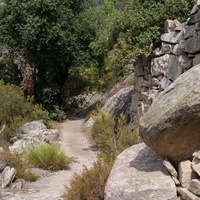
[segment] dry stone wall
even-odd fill
[[[176,20],[167,20],[164,24],[164,32],[160,38],[160,46],[156,48],[153,48],[151,55],[147,57],[144,56],[139,58],[136,62],[135,67],[135,79],[134,88],[135,92],[134,103],[134,109],[137,114],[138,118],[144,114],[148,110],[152,103],[154,99],[160,92],[164,90],[173,82],[183,73],[192,67],[200,63],[200,0],[198,0],[194,6],[188,19],[186,23],[181,23]]]

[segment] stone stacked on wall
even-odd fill
[[[134,88],[135,92],[134,105],[134,109],[138,117],[142,116],[149,108],[153,101],[156,96],[178,78],[179,76],[190,68],[200,63],[200,0],[198,0],[192,10],[189,18],[186,23],[181,23],[176,20],[167,20],[164,25],[164,32],[160,38],[160,46],[153,49],[151,55],[147,57],[143,56],[139,58],[136,62],[135,67],[135,79]]]

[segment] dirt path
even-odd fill
[[[50,172],[43,170],[38,171],[42,176],[38,181],[31,183],[26,184],[26,191],[18,193],[13,195],[5,193],[5,200],[62,200],[62,194],[65,189],[64,185],[69,185],[69,182],[75,172],[79,173],[83,170],[83,165],[90,167],[97,157],[94,151],[91,150],[91,145],[86,137],[82,132],[83,120],[79,119],[72,119],[74,120],[67,119],[64,123],[56,124],[59,130],[60,134],[60,139],[59,143],[61,147],[67,154],[67,155],[71,156],[75,158],[77,162],[72,163],[69,170],[65,170],[56,172]]]

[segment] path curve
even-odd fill
[[[45,170],[42,170],[43,175],[40,179],[35,182],[30,183],[26,184],[26,190],[11,196],[8,193],[8,197],[5,197],[4,200],[63,200],[62,195],[65,190],[64,185],[69,185],[69,181],[73,178],[74,173],[80,173],[83,169],[83,165],[88,166],[86,167],[91,167],[93,162],[96,161],[97,157],[96,153],[91,150],[91,144],[83,133],[82,131],[83,123],[83,119],[68,119],[62,123],[55,123],[58,129],[60,134],[60,138],[59,142],[61,149],[67,153],[67,155],[74,157],[77,161],[70,164],[70,170],[64,170],[56,172],[49,172]]]

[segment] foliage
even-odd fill
[[[119,117],[117,121],[115,121],[111,114],[107,114],[102,110],[98,108],[97,112],[93,112],[93,118],[95,122],[92,129],[92,134],[95,140],[100,151],[100,157],[107,161],[111,161],[115,159],[117,155],[123,151],[123,150],[137,142],[138,138],[138,134],[135,130],[135,133],[131,132],[127,126],[125,117],[122,113]]]
[[[50,119],[55,120],[60,122],[61,121],[65,120],[66,118],[66,113],[62,110],[58,108],[60,107],[56,106],[52,106],[54,107],[54,110],[50,111],[49,115]]]
[[[49,170],[55,171],[56,170],[66,169],[70,166],[69,165],[73,160],[73,159],[69,157],[63,152],[59,151],[59,150],[55,145],[51,144],[42,144],[40,147],[36,148],[29,148],[28,151],[28,161],[37,167],[43,168]]]
[[[8,151],[4,150],[0,155],[0,159],[2,163],[3,162],[7,163],[10,167],[14,167],[15,168],[17,172],[16,174],[16,178],[21,178],[27,181],[36,181],[39,177],[30,171],[29,166],[27,162],[26,157],[23,155],[18,153],[12,154]]]
[[[85,50],[87,47],[90,40],[89,36],[82,33],[86,32],[80,22],[83,19],[78,16],[87,9],[90,4],[90,0],[77,0],[73,1],[69,0],[60,0],[56,1],[52,0],[48,0],[44,1],[40,0],[33,1],[17,0],[4,0],[4,1],[0,18],[0,25],[1,31],[0,36],[1,44],[16,47],[23,50],[34,70],[35,94],[36,99],[43,103],[43,105],[51,110],[51,104],[58,104],[60,107],[62,102],[61,93],[63,86],[68,76],[68,69],[73,66],[82,65],[83,62],[90,61],[92,60],[90,54]],[[51,99],[50,102],[47,100]]]
[[[96,161],[98,162],[93,163],[93,165],[89,170],[88,168],[84,166],[83,173],[81,174],[75,174],[73,178],[70,183],[70,187],[66,187],[66,191],[63,196],[65,200],[103,200],[104,198],[104,193],[105,185],[112,167],[112,163],[107,163],[101,160]]]
[[[123,69],[125,64],[131,59],[150,52],[150,44],[158,38],[162,30],[163,22],[167,19],[177,19],[181,21],[185,21],[195,0],[182,0],[178,1],[172,0],[124,0],[120,1],[116,0],[104,0],[100,5],[96,2],[97,7],[93,6],[90,0],[57,0],[59,1],[48,0],[44,1],[40,0],[31,1],[19,0],[2,0],[0,7],[0,38],[1,46],[10,48],[8,59],[2,64],[0,77],[6,81],[12,83],[19,84],[27,73],[22,63],[17,65],[13,60],[20,60],[15,58],[21,51],[24,59],[33,73],[23,83],[24,88],[28,91],[27,82],[34,89],[35,95],[35,100],[39,101],[42,105],[53,113],[57,113],[57,109],[54,105],[58,106],[61,110],[65,98],[76,94],[93,90],[101,90],[116,82],[119,77],[123,76]]]
[[[122,75],[123,68],[126,63],[132,58],[136,58],[141,55],[146,55],[150,53],[150,44],[157,39],[160,35],[163,26],[163,22],[167,19],[177,19],[181,21],[185,21],[186,20],[193,5],[195,1],[185,0],[178,1],[172,0],[128,0],[125,5],[124,10],[118,11],[118,14],[107,22],[103,28],[99,30],[98,37],[90,43],[90,47],[93,51],[94,55],[100,56],[104,57],[104,74],[107,74],[109,72],[113,74],[113,77],[120,76]]]
[[[29,97],[26,99],[22,90],[17,86],[10,84],[6,84],[5,85],[3,81],[0,81],[0,106],[1,104],[0,113],[0,124],[6,123],[6,128],[1,137],[9,141],[11,137],[12,137],[16,134],[19,127],[26,122],[29,121],[40,119],[48,120],[48,114],[47,112],[42,110],[41,106],[32,104],[34,98],[29,98]]]

